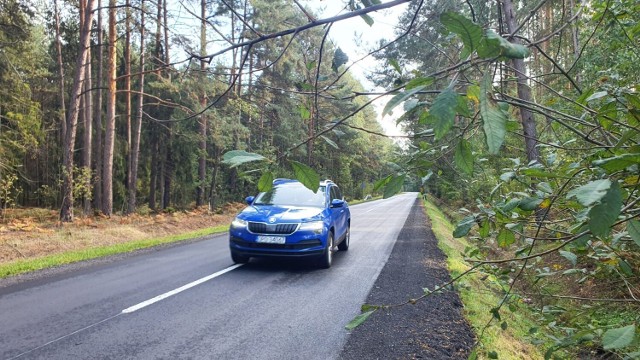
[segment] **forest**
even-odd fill
[[[160,0],[111,0],[51,1],[35,5],[22,0],[0,0],[0,207],[27,206],[60,208],[60,221],[73,222],[74,213],[131,214],[143,208],[155,211],[204,206],[212,208],[269,185],[274,177],[295,177],[309,185],[324,177],[337,181],[352,200],[376,193],[388,197],[400,191],[419,189],[458,221],[452,236],[468,238],[470,244],[463,252],[469,268],[449,285],[477,271],[496,282],[502,301],[490,307],[493,325],[506,330],[505,313],[517,311],[524,303],[535,310],[537,324],[526,337],[546,348],[545,358],[593,357],[631,359],[640,357],[640,205],[640,3],[633,0],[570,0],[523,2],[512,1],[344,0],[344,13],[333,18],[318,19],[306,2],[294,0],[206,0],[176,4]],[[395,32],[367,51],[380,64],[368,77],[385,93],[368,93],[349,71],[359,59],[351,59],[328,39],[333,23],[355,16],[375,30],[374,11],[408,3]],[[397,120],[408,136],[400,145],[385,136],[370,102],[382,96],[389,98],[381,116],[402,114]],[[190,17],[190,33],[176,25],[176,17]],[[492,349],[482,349],[475,356],[497,358]]]
[[[11,206],[60,207],[62,221],[73,221],[74,213],[89,214],[135,213],[139,207],[159,211],[208,205],[212,209],[252,193],[260,176],[223,164],[223,154],[236,149],[260,153],[272,159],[273,173],[281,177],[293,177],[290,161],[315,168],[323,177],[339,182],[351,197],[361,197],[390,165],[393,142],[384,137],[373,110],[365,107],[362,85],[343,69],[348,57],[324,39],[321,29],[308,30],[288,39],[283,37],[249,47],[234,46],[260,34],[269,34],[306,23],[305,13],[287,1],[204,1],[181,5],[172,2],[58,1],[42,3],[2,0],[0,40],[2,44],[0,120],[0,149],[1,209]],[[227,47],[233,48],[218,58],[207,57],[211,51]],[[350,123],[335,127],[335,121],[353,113]],[[323,88],[321,96],[311,90]]]

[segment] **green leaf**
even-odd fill
[[[623,259],[619,259],[618,266],[621,270],[626,276],[633,276],[633,270],[632,268],[627,261]]]
[[[390,175],[386,177],[375,182],[373,189],[373,193],[377,191],[384,186],[391,180],[392,176],[393,175]]]
[[[435,79],[432,77],[417,77],[408,82],[405,86],[405,90],[410,90],[417,87],[421,86],[425,87],[432,84],[433,83]]]
[[[376,310],[372,310],[365,312],[357,316],[346,325],[345,328],[350,331],[354,329],[359,326],[367,320]]]
[[[507,330],[508,326],[507,322],[505,321],[506,322],[502,322],[501,325],[501,329],[503,330]]]
[[[317,64],[316,61],[312,61],[308,63],[307,64],[306,66],[308,70],[311,70],[315,68]]]
[[[611,227],[616,221],[621,211],[622,204],[622,196],[619,184],[614,182],[604,196],[600,199],[600,203],[593,207],[589,212],[589,228],[594,235],[604,237],[610,233]]]
[[[553,193],[553,189],[549,183],[545,182],[541,182],[536,185],[536,187],[537,189],[544,192],[548,194],[552,194]]]
[[[494,316],[492,317],[500,321],[501,319],[500,313],[499,311],[500,309],[496,307],[497,308],[494,308],[490,309],[490,313]]]
[[[496,240],[499,246],[504,248],[509,246],[515,242],[515,236],[513,232],[507,229],[502,229],[499,233]]]
[[[263,156],[255,153],[250,153],[243,150],[233,150],[224,154],[222,163],[229,165],[233,168],[242,164],[255,161],[263,161],[267,159]]]
[[[383,116],[390,114],[393,109],[397,106],[403,102],[408,98],[417,93],[425,88],[425,86],[418,86],[407,91],[399,93],[389,100],[385,106],[382,113]]]
[[[336,149],[339,149],[339,147],[334,141],[323,135],[320,136],[320,137],[331,146]]]
[[[521,174],[533,177],[548,178],[566,178],[565,176],[561,176],[556,173],[549,172],[539,168],[528,168],[530,169],[525,169],[521,170]]]
[[[440,18],[441,23],[450,31],[458,35],[461,39],[464,45],[464,50],[461,55],[461,59],[466,59],[480,44],[483,34],[483,28],[469,19],[457,13],[448,11],[442,14]]]
[[[567,259],[567,260],[571,262],[571,264],[575,267],[577,264],[577,255],[574,254],[574,253],[567,251],[561,251],[563,250],[559,251],[560,255]]]
[[[461,139],[456,148],[454,156],[455,163],[458,168],[468,175],[472,175],[474,166],[474,158],[472,152],[470,143],[466,139]]]
[[[340,47],[339,47],[335,50],[332,62],[332,69],[335,73],[336,72],[338,71],[340,66],[347,63],[349,59],[348,55],[342,51]]]
[[[490,223],[488,219],[485,219],[482,223],[479,230],[479,234],[481,238],[485,238],[489,235],[490,231]]]
[[[467,89],[467,98],[477,104],[479,103],[480,99],[480,87],[477,85],[469,85]]]
[[[640,221],[631,219],[627,224],[627,231],[629,235],[638,246],[640,247]]]
[[[484,37],[481,40],[477,50],[478,56],[483,59],[492,58],[500,56],[512,59],[523,59],[529,56],[530,52],[528,48],[519,44],[511,43],[491,29],[485,31]]]
[[[395,59],[389,59],[389,64],[394,68],[397,73],[401,75],[402,74],[402,70],[397,60]]]
[[[311,113],[309,109],[305,106],[304,105],[300,105],[299,108],[300,115],[303,120],[307,120],[310,119],[311,115]]]
[[[498,358],[498,353],[496,351],[492,350],[487,353],[488,358],[491,359],[498,359],[499,357]]]
[[[534,210],[542,203],[543,199],[530,197],[520,200],[518,206],[519,208],[525,211],[532,211]]]
[[[370,27],[374,24],[374,20],[370,16],[366,14],[362,14],[361,17]]]
[[[473,216],[467,216],[459,222],[453,232],[453,237],[455,238],[459,238],[467,235],[475,223],[475,217]]]
[[[635,153],[633,154],[625,154],[605,159],[593,161],[593,165],[601,167],[610,172],[622,170],[630,166],[640,164],[640,154]]]
[[[385,186],[383,196],[384,199],[388,198],[392,196],[401,191],[403,186],[406,175],[400,175],[398,176],[392,176],[388,183]]]
[[[377,305],[373,305],[367,304],[366,303],[361,306],[361,311],[362,313],[367,312],[372,310],[376,310],[380,308],[381,307]]]
[[[473,349],[467,360],[476,360],[478,359],[478,355],[475,349]]]
[[[429,116],[434,126],[436,140],[440,139],[449,132],[454,123],[456,112],[455,112],[458,102],[458,96],[452,87],[448,87],[439,94],[434,101],[433,104],[429,110]]]
[[[258,190],[261,192],[265,192],[270,191],[273,185],[274,176],[272,172],[270,171],[265,171],[260,178],[258,182]]]
[[[302,183],[306,187],[314,192],[318,190],[320,179],[319,175],[310,167],[304,164],[291,160],[290,159],[290,163],[294,171],[296,179]]]
[[[517,207],[520,203],[520,200],[516,198],[508,201],[508,202],[501,206],[499,206],[499,209],[506,213],[510,212],[511,211]]]
[[[567,198],[576,197],[581,204],[585,206],[589,206],[598,201],[605,195],[611,186],[612,182],[608,179],[602,179],[600,180],[592,181],[578,188],[572,190],[567,194]]]
[[[496,102],[492,97],[493,90],[492,85],[492,72],[487,71],[481,84],[480,99],[480,112],[483,122],[483,128],[485,133],[487,145],[490,153],[493,154],[497,154],[504,141],[506,133],[507,114],[498,107]]]
[[[599,99],[603,97],[608,95],[607,91],[602,91],[594,93],[593,94],[589,96],[586,100],[586,102],[589,102],[594,100]]]
[[[635,335],[636,330],[635,325],[629,325],[624,327],[614,329],[610,329],[606,331],[603,335],[602,339],[603,349],[606,350],[610,350],[623,348],[629,345],[633,342]]]
[[[458,115],[468,118],[472,118],[474,116],[471,112],[468,105],[468,98],[465,96],[458,96],[457,99],[457,103],[456,108],[455,110]]]

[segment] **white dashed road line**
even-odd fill
[[[243,265],[244,264],[236,264],[227,268],[205,277],[187,284],[183,286],[150,299],[125,309],[120,313],[125,314],[131,313],[153,304],[157,302],[184,291],[217,277],[233,270]]]

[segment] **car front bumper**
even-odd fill
[[[259,243],[255,241],[256,236],[252,234],[245,234],[241,237],[230,233],[229,242],[230,250],[238,255],[254,257],[298,257],[317,256],[322,255],[325,251],[325,247],[324,243],[319,235],[311,236],[307,236],[300,238],[289,236],[284,244],[275,244]]]

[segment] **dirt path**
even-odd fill
[[[340,356],[342,359],[467,359],[474,341],[474,335],[470,327],[462,315],[462,304],[457,294],[452,291],[430,296],[412,305],[408,305],[377,311],[367,321],[352,332]],[[419,200],[417,199],[401,232],[388,261],[367,298],[367,304],[384,305],[404,303],[409,299],[416,298],[423,294],[422,288],[427,287],[431,289],[451,278],[446,269],[446,257],[437,246],[437,240],[427,224],[427,219]]]

